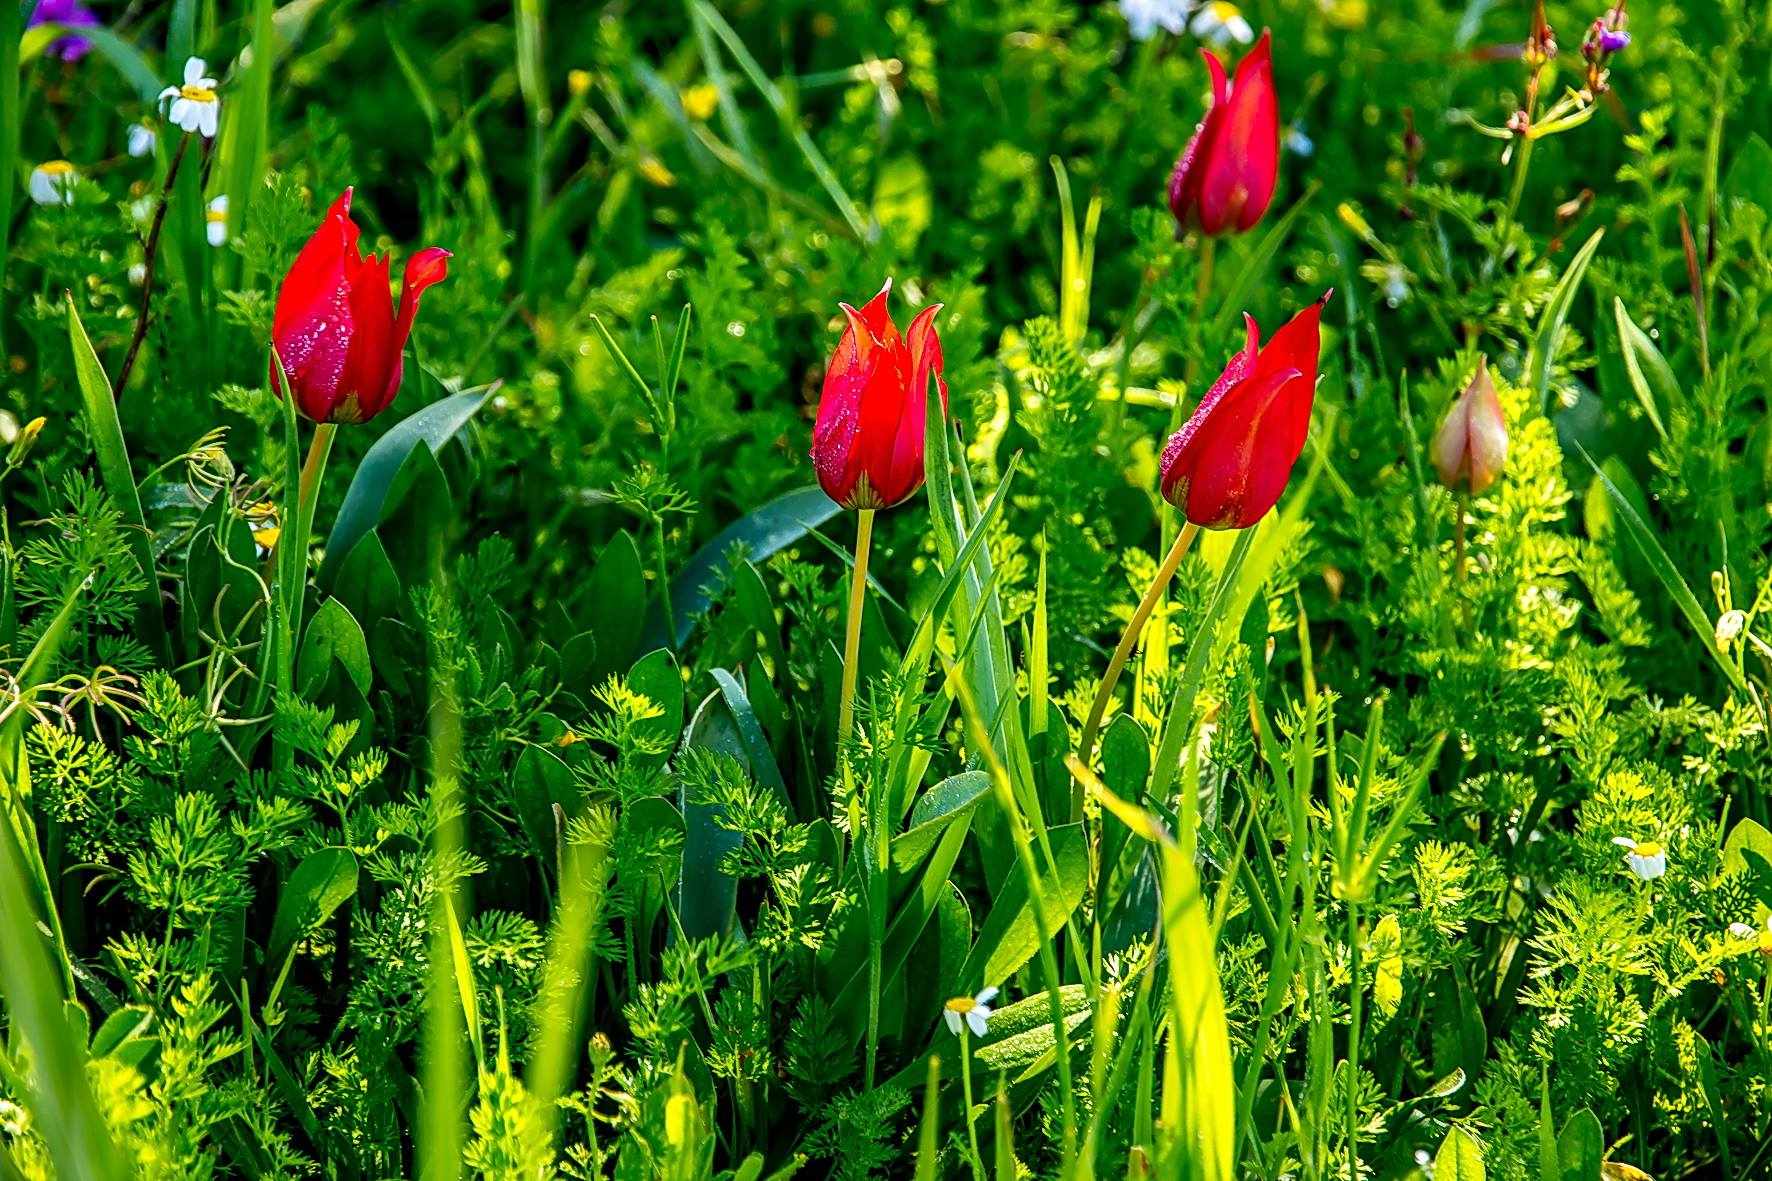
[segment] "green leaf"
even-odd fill
[[[945,779],[931,788],[918,799],[912,810],[908,830],[892,839],[891,860],[896,869],[904,871],[918,863],[933,847],[947,827],[971,808],[990,790],[989,775],[982,771],[968,771]]]
[[[1600,1174],[1604,1144],[1603,1133],[1597,1117],[1589,1110],[1584,1108],[1576,1113],[1565,1125],[1558,1141],[1558,1152],[1563,1181],[1594,1181]]]
[[[685,706],[683,681],[674,657],[666,649],[658,649],[641,658],[628,672],[625,682],[630,690],[644,695],[661,711],[659,716],[636,722],[635,733],[655,741],[666,749],[657,755],[640,757],[640,761],[663,765],[682,730]]]
[[[1484,1181],[1486,1175],[1482,1152],[1476,1140],[1455,1124],[1449,1131],[1435,1156],[1433,1175],[1436,1181]]]
[[[597,680],[611,672],[627,668],[638,652],[667,647],[663,636],[652,642],[649,634],[642,635],[646,616],[646,582],[643,562],[633,537],[625,530],[620,530],[602,547],[585,586],[583,601],[589,609],[597,642],[595,666]]]
[[[1704,648],[1734,688],[1745,694],[1748,690],[1742,675],[1724,656],[1716,644],[1714,626],[1669,555],[1661,545],[1654,532],[1627,497],[1586,451],[1581,451],[1611,498],[1617,515],[1665,591],[1687,621]]]
[[[1307,188],[1263,236],[1261,240],[1247,256],[1218,304],[1218,309],[1211,322],[1206,339],[1213,340],[1223,336],[1232,323],[1235,316],[1244,310],[1250,289],[1257,280],[1270,274],[1272,260],[1291,233],[1297,222],[1321,187],[1320,182],[1313,180]]]
[[[322,585],[327,585],[360,539],[379,523],[390,489],[409,455],[422,443],[435,455],[464,427],[495,389],[496,385],[466,390],[421,408],[391,428],[370,449],[356,470],[326,544],[325,555],[319,574]]]
[[[1749,869],[1745,854],[1750,851],[1757,854],[1768,862],[1772,862],[1772,832],[1751,818],[1743,818],[1736,823],[1725,841],[1721,854],[1722,876],[1726,877]]]
[[[351,613],[338,599],[329,597],[323,602],[309,622],[299,655],[297,684],[303,695],[312,696],[323,687],[334,663],[343,670],[360,693],[368,695],[372,681],[372,670],[367,643],[363,630]]]
[[[39,57],[47,47],[66,33],[71,32],[90,42],[99,57],[114,67],[145,102],[153,102],[164,85],[159,75],[135,46],[105,26],[85,26],[74,29],[52,23],[46,23],[31,28],[19,42],[19,64],[24,65]]]
[[[1683,401],[1677,378],[1663,355],[1652,339],[1633,322],[1621,298],[1614,298],[1614,317],[1619,335],[1623,360],[1629,382],[1651,423],[1664,442],[1668,436],[1660,410],[1661,405],[1672,409]]]
[[[719,868],[721,859],[740,844],[743,837],[720,824],[722,809],[717,805],[689,802],[685,790],[679,787],[678,806],[684,817],[685,835],[679,880],[676,886],[676,907],[683,934],[690,941],[729,931],[735,919],[737,882]],[[745,747],[724,697],[717,691],[705,697],[691,722],[685,746],[726,754],[748,766]]]
[[[513,774],[513,801],[519,821],[535,852],[552,865],[557,851],[558,835],[554,809],[558,807],[564,815],[570,817],[576,813],[580,795],[572,769],[555,753],[538,745],[528,745],[518,758]]]
[[[962,991],[1001,984],[1035,955],[1041,943],[1054,937],[1082,899],[1088,876],[1086,849],[1079,824],[1069,824],[1049,830],[1056,876],[1049,869],[1040,873],[1042,895],[1046,905],[1046,930],[1038,929],[1025,876],[1019,862],[1012,868],[1007,881],[991,900],[988,917],[955,985]]]
[[[1595,231],[1570,262],[1542,311],[1528,360],[1528,388],[1535,396],[1541,412],[1548,413],[1549,388],[1551,369],[1564,327],[1579,286],[1605,232],[1603,228]]]
[[[146,583],[139,602],[138,622],[149,645],[164,654],[166,644],[151,533],[147,527],[109,379],[95,353],[70,295],[67,300],[68,324],[77,382],[94,446],[101,480],[128,528],[131,552]]]
[[[442,909],[445,916],[454,976],[469,1038],[475,1050],[477,1060],[483,1067],[485,1056],[474,974],[463,933],[452,902],[445,896]]]
[[[698,550],[671,583],[671,595],[676,617],[675,647],[681,648],[693,631],[696,617],[705,612],[734,548],[738,546],[749,560],[758,563],[798,541],[836,515],[841,508],[816,485],[790,491],[739,519]],[[666,630],[659,614],[654,613],[643,640],[642,647],[663,646]]]
[[[295,944],[329,919],[343,903],[355,895],[358,882],[358,862],[349,849],[328,847],[312,852],[300,862],[281,892],[267,947],[266,963],[281,965],[292,952]]]
[[[1747,201],[1758,206],[1772,217],[1772,148],[1758,132],[1749,135],[1737,150],[1723,184],[1723,192],[1730,198]]]

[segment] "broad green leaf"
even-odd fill
[[[684,790],[679,788],[677,806],[684,816],[685,832],[680,876],[675,888],[676,908],[683,935],[691,940],[729,932],[735,919],[737,883],[719,867],[721,859],[740,844],[743,837],[720,824],[720,806],[690,802]],[[728,705],[717,690],[703,700],[689,726],[685,747],[704,749],[732,757],[748,767],[747,753]]]
[[[630,691],[644,695],[660,711],[658,715],[635,723],[635,732],[657,743],[665,749],[654,755],[637,756],[644,762],[662,765],[669,757],[682,731],[685,706],[683,681],[674,657],[666,649],[658,649],[641,658],[627,673],[626,684]]]
[[[582,600],[597,640],[595,681],[611,672],[627,668],[638,653],[667,646],[661,631],[656,641],[642,634],[647,615],[645,569],[634,538],[625,530],[619,530],[602,548],[586,582]],[[568,686],[587,699],[595,683]]]
[[[1528,360],[1528,389],[1532,392],[1541,411],[1548,413],[1549,386],[1552,365],[1561,340],[1563,329],[1586,270],[1606,231],[1602,227],[1594,233],[1572,259],[1543,309]]]
[[[1723,184],[1723,192],[1727,197],[1752,202],[1772,217],[1772,148],[1757,131],[1740,143]]]
[[[1433,1175],[1436,1181],[1485,1181],[1485,1167],[1481,1150],[1476,1140],[1455,1124],[1449,1131],[1435,1156]]]
[[[1745,853],[1750,852],[1756,853],[1768,862],[1772,862],[1772,832],[1749,816],[1737,821],[1722,847],[1722,877],[1748,870]]]
[[[460,392],[421,408],[391,428],[369,450],[355,472],[326,544],[325,554],[319,574],[322,585],[328,585],[359,540],[380,522],[390,489],[407,458],[421,443],[436,454],[463,428],[497,387],[487,386]]]
[[[310,621],[300,650],[297,683],[303,695],[312,696],[324,685],[331,667],[335,664],[344,671],[360,693],[368,695],[372,681],[372,670],[367,642],[363,630],[351,613],[338,599],[329,597],[321,604]]]
[[[964,991],[1002,983],[1035,956],[1041,943],[1054,937],[1083,898],[1088,869],[1085,845],[1079,824],[1052,828],[1050,835],[1056,872],[1041,871],[1041,890],[1047,906],[1045,931],[1038,929],[1026,879],[1018,862],[1011,871],[1008,880],[991,901],[988,916],[955,986]]]
[[[969,771],[950,777],[933,786],[918,799],[911,812],[908,829],[892,839],[891,858],[894,868],[903,872],[918,863],[934,846],[948,826],[976,804],[990,789],[989,775],[981,771]]]
[[[269,941],[266,947],[266,964],[281,965],[298,941],[326,922],[343,903],[355,895],[358,882],[358,862],[349,849],[328,847],[312,852],[298,864],[281,891]]]
[[[787,802],[787,789],[779,768],[744,688],[733,675],[724,669],[714,669],[711,673],[729,710],[747,755],[747,761],[756,780],[773,789]]]
[[[1600,1175],[1604,1145],[1603,1133],[1597,1117],[1589,1110],[1584,1108],[1576,1113],[1565,1125],[1558,1139],[1558,1152],[1563,1181],[1591,1181]]]
[[[579,791],[572,769],[554,752],[536,744],[525,747],[514,768],[512,785],[513,801],[518,819],[534,850],[551,866],[555,857],[558,837],[554,808],[558,807],[569,818],[577,813],[579,801]]]
[[[729,525],[693,555],[670,585],[676,621],[675,646],[681,647],[692,633],[696,617],[705,612],[734,547],[740,547],[748,559],[758,563],[797,541],[835,516],[841,508],[815,485],[787,492]],[[661,619],[655,614],[646,634],[646,646],[662,645],[665,630]]]
[[[1683,401],[1677,378],[1665,358],[1653,341],[1631,318],[1622,300],[1614,297],[1614,317],[1619,336],[1623,362],[1629,382],[1657,434],[1665,441],[1668,435],[1661,412],[1663,407],[1671,410]]]
[[[150,647],[162,652],[166,646],[151,532],[147,528],[111,385],[95,353],[70,295],[67,302],[68,324],[75,371],[103,485],[121,515],[130,540],[131,553],[146,583],[139,600],[138,622]]]

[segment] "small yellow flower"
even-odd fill
[[[589,71],[582,69],[573,69],[568,72],[567,80],[569,93],[575,97],[581,97],[590,91],[593,79]]]
[[[692,87],[682,92],[681,99],[684,110],[690,119],[698,121],[705,121],[711,117],[717,108],[718,98],[718,89],[710,84],[703,83]]]
[[[649,182],[659,187],[667,188],[675,186],[676,177],[657,157],[647,156],[640,163],[638,167],[640,173]]]

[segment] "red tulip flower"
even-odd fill
[[[1296,315],[1261,347],[1256,320],[1246,315],[1247,345],[1229,363],[1184,426],[1169,439],[1161,460],[1162,495],[1195,524],[1209,528],[1246,528],[1258,522],[1279,500],[1306,439],[1318,373],[1320,310],[1331,294],[1327,291],[1320,299]]]
[[[813,433],[811,455],[820,485],[843,508],[873,510],[893,507],[918,490],[924,478],[925,403],[928,378],[933,372],[945,412],[947,401],[941,346],[933,323],[940,304],[921,309],[902,338],[887,309],[891,280],[859,311],[847,304],[840,305],[848,323],[829,361]]]
[[[307,418],[323,423],[368,421],[388,406],[399,391],[403,370],[403,353],[424,289],[446,278],[450,251],[428,246],[407,260],[398,310],[392,304],[389,287],[390,255],[364,257],[358,248],[359,228],[350,217],[351,188],[347,188],[335,201],[294,262],[279,289],[273,324],[273,341],[300,410]],[[273,388],[282,391],[273,365]]]
[[[1228,80],[1224,64],[1210,51],[1201,50],[1214,84],[1212,101],[1176,165],[1170,180],[1169,202],[1179,233],[1196,227],[1209,236],[1247,231],[1257,225],[1270,204],[1276,184],[1279,144],[1277,101],[1274,88],[1269,31],[1264,31],[1256,46],[1237,66],[1233,82]]]

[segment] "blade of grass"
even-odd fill
[[[1677,567],[1660,543],[1650,525],[1641,517],[1633,504],[1585,449],[1576,443],[1577,449],[1592,468],[1613,503],[1615,512],[1664,590],[1691,627],[1706,651],[1734,689],[1745,694],[1749,690],[1741,671],[1724,656],[1716,644],[1715,627]]]
[[[691,0],[692,7],[709,29],[722,41],[752,85],[762,94],[801,153],[808,167],[828,195],[850,229],[858,239],[871,243],[877,236],[877,229],[864,219],[824,157],[803,128],[786,98],[749,52],[743,41],[714,6],[703,0]]]
[[[1551,369],[1575,295],[1605,232],[1602,228],[1595,231],[1570,262],[1543,309],[1528,359],[1528,387],[1542,413],[1549,413],[1549,389]]]

